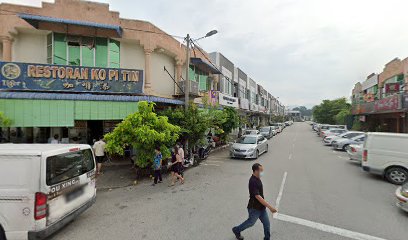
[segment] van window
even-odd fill
[[[89,149],[79,151],[66,153],[58,155],[48,157],[46,161],[46,181],[47,185],[53,185],[66,180],[76,177],[93,170],[95,166],[94,163],[92,151]]]

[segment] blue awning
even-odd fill
[[[153,96],[137,96],[115,95],[83,94],[61,93],[48,93],[26,92],[0,92],[0,99],[26,99],[35,100],[33,99],[42,100],[67,100],[90,101],[108,101],[131,102],[136,102],[143,101],[159,103],[164,103],[178,105],[183,105],[184,101],[179,100]]]
[[[214,74],[221,74],[221,72],[216,68],[210,64],[205,61],[204,61],[200,58],[190,58],[190,64],[195,66],[204,72],[206,72]]]
[[[92,22],[74,20],[44,16],[37,15],[23,14],[18,14],[18,16],[28,22],[29,24],[38,29],[39,27],[39,22],[47,22],[60,24],[64,24],[82,26],[96,28],[111,30],[115,31],[120,38],[122,35],[122,29],[120,26],[116,25],[105,24]]]

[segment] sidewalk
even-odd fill
[[[96,184],[97,189],[101,191],[112,190],[112,189],[128,187],[129,186],[136,185],[141,182],[150,181],[149,178],[138,179],[140,180],[136,181],[136,171],[128,161],[121,161],[117,162],[115,161],[103,166],[102,169],[103,174],[97,177]],[[222,151],[228,147],[228,145],[225,145],[218,147],[211,152],[209,158],[218,152]],[[166,177],[166,174],[162,177]]]

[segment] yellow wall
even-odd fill
[[[18,34],[14,39],[12,51],[12,60],[16,62],[40,63],[47,63],[46,37],[46,33],[41,31],[40,33],[20,32]]]
[[[174,83],[168,74],[164,70],[164,65],[173,77],[175,77],[175,59],[163,53],[155,52],[152,53],[151,59],[152,63],[152,67],[151,71],[152,77],[151,79],[153,91],[159,95],[164,96],[171,97],[174,93]]]
[[[135,42],[125,41],[121,41],[120,58],[121,56],[121,68],[135,69],[139,69],[144,70],[145,66],[144,57],[144,51],[142,46]]]

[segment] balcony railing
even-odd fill
[[[192,81],[190,79],[189,83],[190,87],[190,95],[197,96],[201,95],[199,93],[199,86],[198,82]],[[184,92],[181,92],[179,88],[178,94],[179,93],[180,94],[184,94],[185,90],[185,80],[184,80],[180,82],[180,86],[183,91]]]

